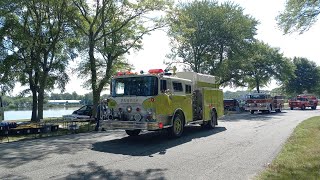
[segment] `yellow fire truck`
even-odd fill
[[[215,77],[213,76],[190,72],[167,73],[161,69],[150,69],[147,74],[141,73],[121,72],[112,78],[110,99],[108,97],[107,104],[106,117],[99,123],[101,128],[110,129],[124,129],[129,136],[137,136],[143,130],[147,130],[151,131],[164,129],[168,129],[172,136],[177,137],[181,136],[186,125],[194,124],[198,124],[211,129],[215,127],[218,123],[217,119],[223,116],[223,93],[215,82]]]

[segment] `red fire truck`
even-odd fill
[[[264,112],[269,113],[273,111],[277,112],[281,112],[283,108],[284,104],[284,101],[283,96],[271,96],[270,94],[264,93],[256,93],[248,95],[247,94],[246,101],[245,110],[248,111],[250,111],[251,114],[254,114],[255,111],[260,112]]]
[[[310,107],[313,111],[314,110],[316,109],[318,104],[318,100],[316,96],[308,94],[299,94],[301,95],[296,95],[298,96],[294,99],[289,100],[289,106],[292,111],[295,108],[300,108],[301,110],[305,110],[306,107]]]

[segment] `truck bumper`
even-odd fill
[[[261,111],[268,110],[268,108],[266,107],[246,107],[245,110],[248,111],[254,110],[255,111]]]
[[[126,121],[125,121],[107,120],[102,120],[104,121],[100,121],[100,126],[101,128],[110,129],[115,129],[132,130],[138,129],[143,130],[158,130],[163,128],[163,124],[158,122],[144,122]]]

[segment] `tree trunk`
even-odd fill
[[[46,86],[46,82],[48,74],[49,73],[45,72],[44,71],[43,76],[41,76],[39,91],[38,98],[38,116],[39,122],[42,118],[43,120],[43,115],[44,97],[45,99],[44,95],[44,91]]]
[[[44,91],[43,87],[40,87],[39,91],[38,100],[38,121],[42,120],[43,118],[43,112],[44,96]]]
[[[94,118],[97,112],[97,108],[99,104],[100,98],[100,92],[97,90],[93,90],[93,100],[94,110],[92,114],[92,115]]]
[[[37,93],[35,89],[30,90],[32,91],[32,97],[33,101],[32,102],[32,112],[31,121],[36,122],[38,119],[37,113],[38,105],[38,100]]]
[[[93,94],[93,109],[92,116],[95,117],[97,111],[97,107],[99,102],[100,96],[100,92],[98,92],[97,87],[97,80],[96,63],[94,55],[94,46],[95,44],[93,38],[93,32],[90,32],[89,37],[89,58],[90,62],[91,78],[91,83]]]
[[[258,93],[260,93],[260,88],[259,87],[260,85],[259,80],[256,79],[256,88]]]

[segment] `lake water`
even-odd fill
[[[72,114],[72,112],[80,108],[81,107],[66,107],[62,108],[56,108],[48,109],[44,110],[43,115],[44,113],[44,118],[53,117],[61,117],[64,115]],[[31,117],[32,111],[30,110],[10,110],[8,111],[4,111],[4,120],[13,120],[26,119],[30,119]]]

